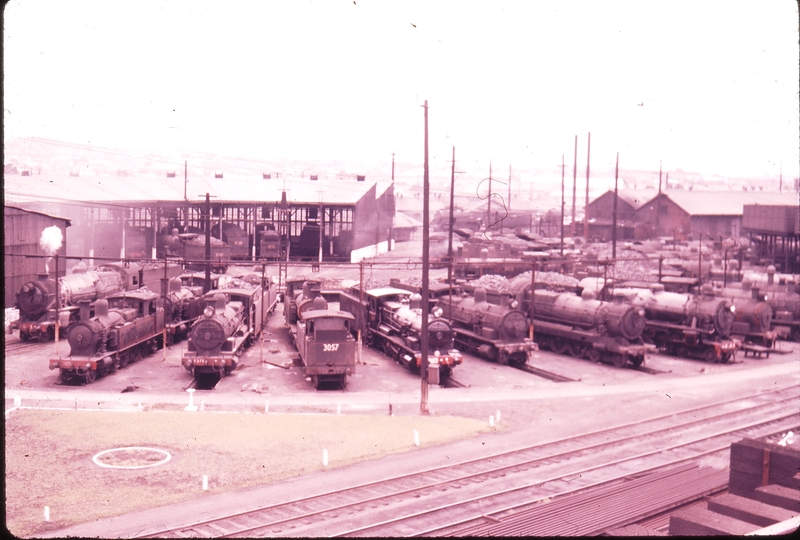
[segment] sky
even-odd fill
[[[185,149],[269,160],[277,158],[361,162],[390,161],[393,153],[400,164],[424,162],[424,105],[427,100],[431,166],[447,164],[454,146],[461,169],[496,167],[560,167],[562,154],[570,167],[577,134],[580,171],[585,170],[587,135],[591,133],[591,167],[612,170],[619,151],[621,167],[656,170],[660,167],[731,176],[798,176],[798,4],[792,0],[744,1],[464,1],[386,0],[164,1],[11,0],[4,10],[4,137],[43,137],[72,142],[175,152]]]

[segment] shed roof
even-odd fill
[[[20,211],[26,213],[34,214],[53,219],[60,220],[65,222],[67,227],[71,226],[71,221],[68,219],[39,212],[33,211],[23,208],[10,205],[4,205],[4,209],[12,209]]]
[[[7,200],[22,201],[41,200],[51,193],[55,198],[69,200],[114,203],[126,202],[147,203],[158,201],[184,202],[184,178],[174,178],[95,176],[52,175],[44,174],[31,176],[9,175],[4,176],[4,193]],[[364,181],[332,179],[317,180],[290,178],[266,179],[226,172],[223,179],[189,177],[185,188],[188,199],[193,202],[199,202],[208,193],[214,196],[214,202],[226,201],[247,203],[280,202],[282,191],[286,190],[288,202],[296,204],[309,203],[318,204],[321,196],[327,204],[356,204],[372,187],[376,188],[376,197],[381,196],[391,186],[391,182],[379,181],[368,182]]]
[[[691,216],[742,216],[744,204],[783,205],[798,204],[796,193],[790,191],[782,193],[772,192],[757,192],[703,191],[671,190],[664,193],[667,197],[683,209]]]

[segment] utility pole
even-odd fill
[[[572,211],[570,231],[570,236],[573,237],[575,236],[576,204],[576,188],[577,184],[576,181],[577,155],[577,151],[578,135],[575,136],[574,152],[573,175],[572,205]]]
[[[428,416],[428,341],[429,285],[429,183],[428,134],[428,103],[425,99],[424,108],[424,164],[423,187],[423,219],[422,288],[421,341],[420,345],[421,359],[420,373],[421,383],[421,392],[420,413]]]
[[[492,187],[492,165],[490,160],[489,180],[488,189],[488,194],[487,201],[488,199],[487,214],[487,222],[484,230],[484,234],[487,232],[489,227],[492,222],[491,215],[491,209]]]
[[[454,187],[455,165],[455,148],[453,145],[452,150],[451,174],[449,218],[448,223],[448,283],[450,287],[450,294],[452,297],[452,281],[453,259],[453,238],[454,216]]]
[[[564,158],[564,154],[562,154],[562,164],[561,195],[562,195],[561,199],[560,242],[560,251],[561,257],[563,257],[564,247],[564,222],[565,200],[565,192],[564,179],[565,169]]]
[[[512,167],[510,163],[509,167],[509,171],[508,192],[508,199],[506,205],[508,211],[510,212],[511,210],[511,185]]]
[[[391,177],[393,183],[395,179],[395,153],[392,153],[392,172]]]
[[[657,200],[656,209],[656,218],[655,222],[656,226],[656,237],[660,236],[660,210],[661,204],[662,182],[662,162],[660,159],[659,176],[659,183]]]
[[[590,168],[590,154],[591,132],[588,133],[587,152],[586,179],[586,193],[585,198],[584,221],[584,238],[588,243],[589,235],[588,210],[589,200],[589,190]]]
[[[613,205],[612,234],[612,259],[616,260],[616,251],[617,229],[617,221],[618,187],[618,175],[619,153],[617,153],[616,163],[615,170],[615,187]]]
[[[205,263],[205,273],[204,294],[210,291],[211,287],[211,280],[210,276],[211,272],[211,260],[210,238],[211,218],[211,212],[210,197],[209,193],[205,193],[205,250],[204,255],[206,260]]]

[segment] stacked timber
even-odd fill
[[[713,498],[706,503],[676,512],[670,516],[669,535],[744,535],[769,526],[795,519],[800,513],[800,450],[797,445],[782,445],[772,438],[742,440],[731,445],[729,484],[728,493]],[[784,444],[788,437],[783,437]]]

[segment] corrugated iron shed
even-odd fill
[[[743,209],[745,204],[776,205],[798,205],[797,194],[791,191],[782,193],[753,191],[748,192],[702,191],[670,190],[663,193],[691,216],[743,216]]]

